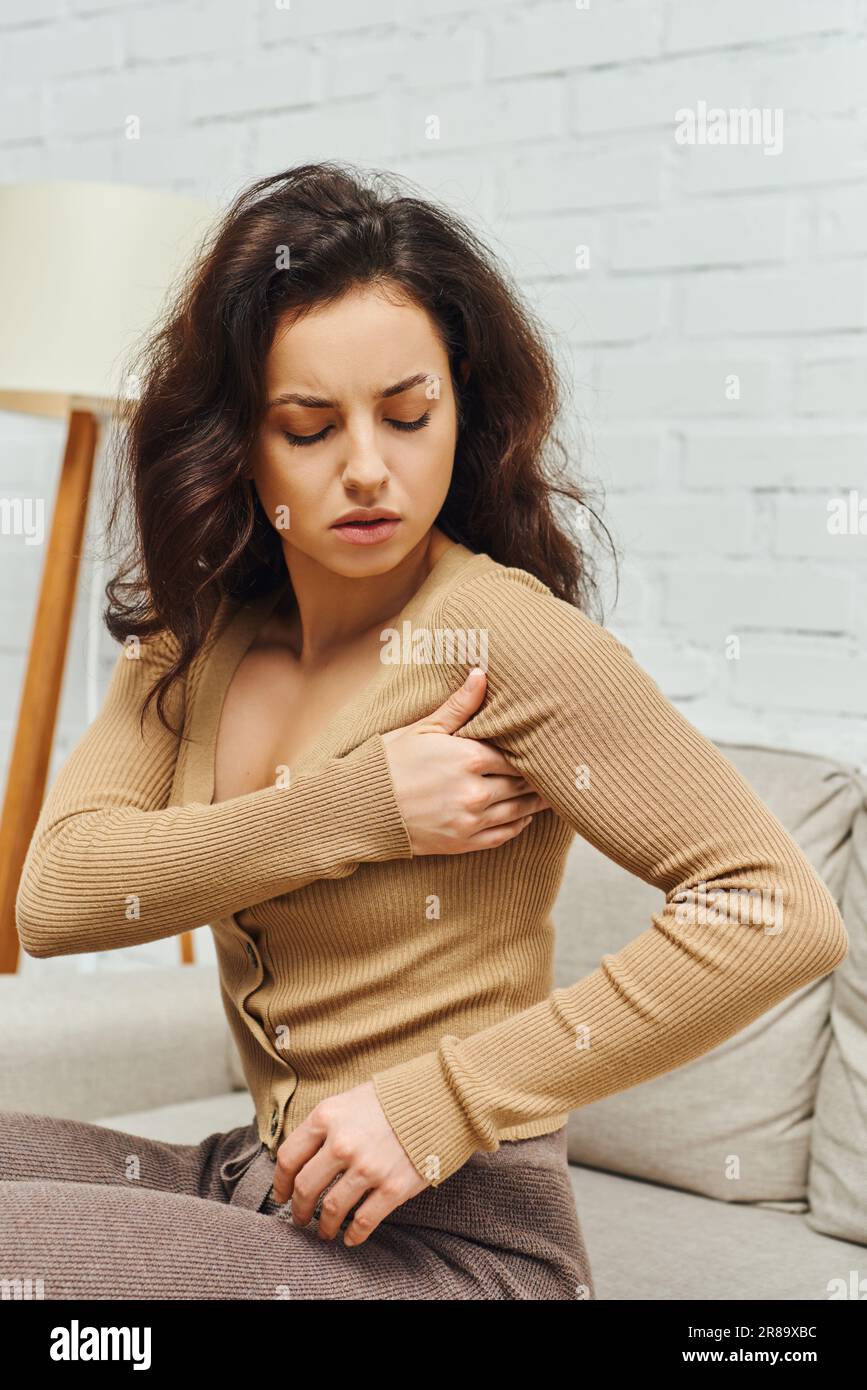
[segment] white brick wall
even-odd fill
[[[604,515],[622,559],[619,605],[608,577],[606,619],[692,720],[710,735],[817,750],[867,764],[867,536],[831,536],[827,526],[828,500],[854,489],[867,500],[867,121],[867,4],[860,0],[590,0],[586,5],[548,0],[166,0],[5,0],[0,11],[0,179],[101,179],[164,185],[225,200],[254,177],[309,158],[342,157],[404,173],[430,195],[451,202],[486,235],[544,319],[574,384],[568,420],[590,482],[604,485]],[[18,538],[0,536],[1,732],[8,750],[42,557]],[[702,103],[783,111],[783,149],[769,154],[758,144],[680,144],[674,139],[675,109]],[[5,494],[34,490],[51,502],[62,436],[59,426],[0,416]],[[82,649],[89,616],[84,582],[55,755],[61,758],[87,722]],[[142,119],[141,140],[125,140],[123,122],[131,112]],[[726,661],[722,645],[731,633],[741,637],[741,660]],[[575,269],[578,246],[589,248],[589,268]],[[440,139],[425,136],[429,116],[439,117]],[[103,675],[113,650],[102,634]]]

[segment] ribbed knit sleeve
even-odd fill
[[[58,773],[44,803],[26,857],[17,893],[16,922],[21,944],[30,956],[50,956],[133,946],[190,930],[324,878],[342,878],[354,872],[360,862],[412,857],[411,838],[396,801],[383,738],[376,734],[345,756],[328,761],[310,775],[299,775],[286,787],[274,786],[215,804],[168,805],[180,740],[164,727],[150,705],[141,734],[139,720],[145,693],[172,661],[172,639],[162,634],[140,644],[137,660],[120,650],[102,708]],[[176,728],[183,710],[184,692],[173,686],[167,712]]]
[[[790,835],[716,746],[694,728],[612,634],[521,569],[501,567],[470,579],[447,596],[438,623],[455,631],[486,630],[488,686],[483,708],[455,735],[492,740],[573,829],[611,859],[665,893],[665,904],[646,929],[587,976],[492,1026],[462,1038],[446,1033],[435,1050],[374,1073],[373,1084],[391,1125],[420,1174],[438,1186],[477,1150],[497,1150],[502,1129],[559,1116],[678,1067],[716,1047],[790,993],[835,968],[847,954],[848,938],[833,898]],[[771,912],[745,908],[745,892],[766,889]],[[467,668],[455,665],[449,677],[453,686]]]

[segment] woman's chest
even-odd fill
[[[290,786],[294,768],[315,746],[338,714],[381,672],[380,649],[368,646],[345,654],[317,673],[304,672],[292,653],[274,646],[253,646],[238,663],[223,699],[213,747],[215,803],[275,785]]]

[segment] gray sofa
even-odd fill
[[[867,1297],[867,780],[852,766],[806,754],[721,742],[720,746],[796,839],[840,903],[850,938],[850,953],[838,971],[798,992],[717,1049],[685,1067],[572,1113],[569,1128],[569,1155],[576,1199],[601,1300],[833,1299]],[[86,975],[44,971],[33,961],[22,976],[0,976],[0,1108],[81,1118],[155,1138],[186,1142],[249,1122],[254,1112],[221,1005],[214,966],[130,970]],[[558,945],[556,983],[566,986],[648,925],[663,896],[575,838],[555,910]]]

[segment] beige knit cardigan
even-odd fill
[[[268,787],[213,805],[214,749],[222,701],[234,671],[289,581],[247,604],[223,598],[205,643],[168,707],[190,742],[178,742],[148,710],[142,738],[138,719],[144,694],[177,651],[168,633],[119,653],[104,704],[54,780],[30,845],[16,900],[17,925],[24,950],[40,957],[127,947],[209,925],[215,940],[224,1003],[255,1104],[260,1136],[272,1152],[321,1100],[371,1079],[389,1122],[418,1172],[438,1186],[478,1150],[559,1128],[572,1110],[675,1068],[717,1046],[796,989],[834,969],[847,954],[848,939],[834,899],[793,840],[722,753],[674,707],[620,641],[529,573],[452,543],[400,615],[396,656],[338,712],[311,749]],[[486,667],[489,682],[481,710],[454,736],[492,740],[553,806],[505,846],[460,855],[415,857],[395,795],[382,735],[439,707],[475,663]],[[666,895],[648,926],[584,978],[553,990],[554,932],[550,913],[575,833]],[[773,911],[742,911],[763,894]]]

